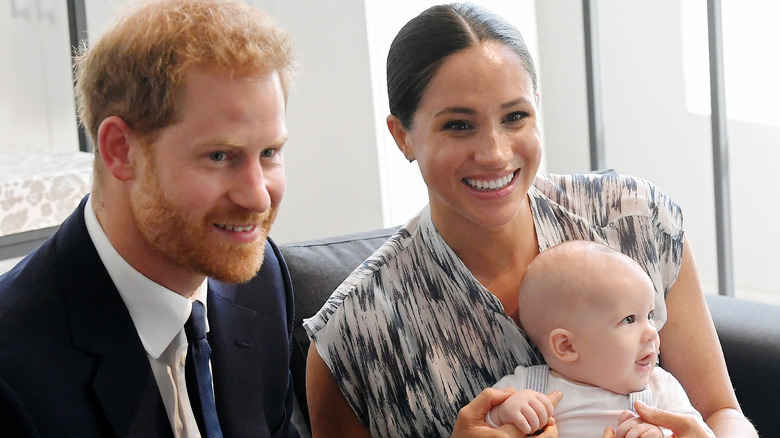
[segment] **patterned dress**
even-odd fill
[[[315,316],[305,321],[305,328],[357,416],[374,437],[430,437],[450,435],[460,408],[517,367],[540,363],[541,359],[512,319],[506,315],[499,300],[481,285],[437,232],[426,209],[404,226],[344,281]],[[654,186],[640,179],[625,176],[588,174],[567,176],[539,174],[528,192],[540,251],[567,240],[589,240],[602,242],[634,258],[650,275],[656,290],[656,325],[660,328],[666,319],[664,298],[676,278],[681,263],[683,242],[682,215],[680,208]]]

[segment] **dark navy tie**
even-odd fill
[[[185,378],[189,397],[198,427],[203,437],[212,438],[222,438],[222,433],[220,428],[214,399],[209,361],[211,350],[206,338],[205,321],[205,312],[203,304],[199,301],[193,301],[191,314],[184,327],[188,343],[187,357],[185,363]]]

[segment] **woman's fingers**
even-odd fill
[[[710,438],[709,434],[693,415],[679,414],[651,407],[637,400],[634,405],[637,413],[645,422],[671,430],[675,438]]]
[[[453,432],[451,437],[464,437],[479,436],[480,433],[486,436],[490,436],[491,427],[485,422],[485,417],[492,407],[497,405],[503,402],[514,393],[514,389],[510,388],[503,389],[487,388],[478,395],[469,403],[461,408],[458,414]]]

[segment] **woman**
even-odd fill
[[[531,364],[540,360],[517,326],[517,291],[526,268],[536,254],[564,240],[581,239],[601,241],[633,257],[652,277],[656,293],[656,314],[664,351],[661,364],[681,381],[693,403],[719,437],[757,436],[741,412],[731,386],[716,334],[699,285],[691,252],[682,230],[682,216],[679,207],[651,185],[637,178],[593,175],[565,176],[537,174],[541,153],[537,113],[539,94],[532,60],[519,32],[504,20],[474,5],[440,5],[429,9],[411,21],[398,33],[388,55],[389,130],[409,161],[417,160],[429,192],[429,205],[398,232],[342,284],[319,313],[304,324],[313,340],[308,359],[307,380],[309,406],[314,436],[450,436],[507,436],[488,428],[479,418],[510,394],[486,389],[519,364]],[[684,420],[666,412],[652,422],[674,429]],[[693,429],[678,436],[696,436],[704,431]]]

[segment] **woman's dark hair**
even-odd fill
[[[504,44],[511,49],[519,56],[531,78],[534,94],[537,94],[537,79],[533,61],[521,34],[518,29],[501,17],[480,6],[467,3],[458,3],[431,7],[407,23],[399,32],[393,41],[389,50],[387,61],[387,81],[390,113],[399,118],[404,127],[411,128],[414,114],[424,93],[427,89],[431,80],[443,62],[448,56],[481,42],[496,41]]]

